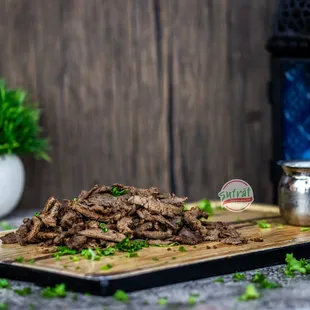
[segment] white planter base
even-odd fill
[[[0,156],[0,218],[12,212],[19,202],[23,193],[25,181],[25,173],[23,164],[19,157],[15,155],[7,155],[3,156]]]

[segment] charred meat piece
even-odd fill
[[[166,232],[154,231],[149,231],[145,230],[145,231],[136,230],[135,233],[136,236],[141,238],[154,239],[164,240],[172,237],[172,230],[167,230]]]
[[[207,232],[206,228],[203,226],[200,220],[203,216],[203,218],[207,218],[208,216],[208,214],[197,207],[194,207],[189,210],[184,212],[184,220],[187,224],[188,226],[194,230],[198,230],[202,235],[205,235]]]
[[[52,239],[56,238],[59,234],[60,233],[54,232],[38,232],[36,236],[37,239]]]
[[[132,226],[133,222],[131,217],[122,217],[117,223],[117,227],[118,231],[128,236],[132,236],[133,232],[131,228],[130,227]]]
[[[91,238],[98,239],[102,239],[107,241],[120,242],[127,237],[123,234],[112,230],[108,230],[107,232],[104,232],[100,229],[87,229],[82,231],[81,231],[77,234],[82,235]]]
[[[36,240],[37,235],[40,230],[41,226],[42,226],[42,222],[40,218],[36,216],[35,215],[32,219],[32,225],[29,232],[26,237],[27,242],[35,242]]]
[[[45,226],[50,227],[56,227],[57,225],[57,219],[58,213],[61,207],[61,205],[55,198],[53,201],[53,205],[48,209],[50,210],[46,212],[42,212],[42,214],[40,214],[40,217]]]
[[[13,232],[11,232],[0,238],[2,240],[3,244],[13,244],[18,242],[17,239],[16,234]]]
[[[70,228],[75,225],[83,222],[83,218],[81,214],[78,213],[73,211],[74,210],[69,210],[68,212],[64,214],[60,221],[60,226],[64,228]]]
[[[174,239],[176,241],[183,244],[187,244],[194,245],[202,241],[202,237],[198,231],[193,231],[188,228],[183,227],[178,234]]]
[[[153,214],[159,214],[164,216],[173,217],[176,215],[180,215],[182,212],[182,208],[178,207],[168,204],[166,204],[158,200],[156,200],[152,197],[141,197],[136,195],[136,196],[131,197],[128,201],[133,204],[135,204],[143,207],[149,211]]]
[[[69,248],[73,249],[78,250],[82,249],[87,242],[87,238],[88,237],[79,235],[75,235],[70,238],[68,238],[65,242],[65,243]]]
[[[95,185],[93,188],[88,191],[82,191],[78,197],[78,201],[82,201],[85,200],[93,194],[91,193],[93,193],[99,188],[98,185]]]
[[[58,200],[54,197],[50,197],[47,201],[41,213],[44,214],[42,213],[46,213],[50,211],[50,210],[54,205],[57,201]]]
[[[90,208],[81,204],[77,203],[73,203],[69,206],[72,210],[76,211],[86,217],[90,219],[97,220],[103,222],[107,219],[107,218],[95,212],[90,210]]]

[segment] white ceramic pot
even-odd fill
[[[18,156],[14,155],[7,155],[3,156],[0,156],[0,218],[8,214],[16,207],[20,200],[23,193],[25,180],[25,173],[23,164],[21,160]]]

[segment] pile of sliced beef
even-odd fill
[[[104,247],[121,241],[125,238],[147,240],[151,244],[167,244],[174,242],[193,245],[205,241],[220,241],[230,244],[239,244],[247,242],[234,227],[222,222],[214,222],[206,221],[208,214],[197,207],[184,211],[184,203],[188,198],[178,197],[173,194],[160,193],[157,188],[144,189],[118,184],[111,186],[94,186],[90,191],[82,191],[77,199],[60,201],[53,197],[49,198],[42,211],[31,219],[26,218],[15,233],[10,233],[1,238],[2,242],[6,244],[15,243],[22,245],[33,243],[42,243],[47,246],[56,245],[65,245],[72,249],[80,250],[84,248]],[[113,187],[125,194],[116,197],[112,190]]]

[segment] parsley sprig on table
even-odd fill
[[[10,286],[10,285],[7,279],[0,279],[0,288],[9,288]]]
[[[241,281],[245,279],[245,275],[246,274],[242,273],[235,272],[233,276],[233,280],[236,281]]]
[[[48,287],[43,290],[42,289],[41,296],[45,298],[49,298],[62,297],[60,298],[66,297],[67,293],[66,292],[66,288],[65,284],[61,283],[62,284],[56,284],[55,287]]]
[[[26,287],[22,289],[16,289],[13,291],[17,294],[21,296],[25,296],[31,294],[32,294],[32,290],[31,287]]]
[[[301,227],[300,230],[301,232],[305,232],[310,231],[310,227]]]
[[[238,299],[240,301],[245,301],[250,300],[257,299],[261,296],[260,295],[256,288],[253,284],[248,284],[250,285],[247,285],[244,292]]]
[[[114,293],[113,297],[115,300],[127,303],[129,300],[129,298],[127,294],[122,290],[116,290],[115,295]]]
[[[258,284],[260,288],[265,289],[269,289],[278,288],[282,286],[279,283],[271,281],[268,280],[266,276],[262,273],[259,273],[257,271],[253,278],[251,282],[256,283]]]
[[[305,274],[309,274],[310,272],[310,265],[308,261],[303,258],[303,259],[298,260],[295,258],[294,257],[293,253],[289,254],[286,254],[286,258],[285,260],[287,264],[286,267],[285,272],[286,276],[290,277],[294,277],[296,273]]]
[[[194,295],[193,293],[191,294],[190,295],[188,299],[188,304],[191,305],[195,305],[197,301],[197,299],[200,295],[195,293]]]
[[[161,305],[167,305],[168,301],[168,298],[164,297],[163,298],[159,298],[158,300],[158,304]]]
[[[266,220],[262,220],[257,223],[259,227],[264,229],[269,228],[271,228],[271,224],[267,223]]]

